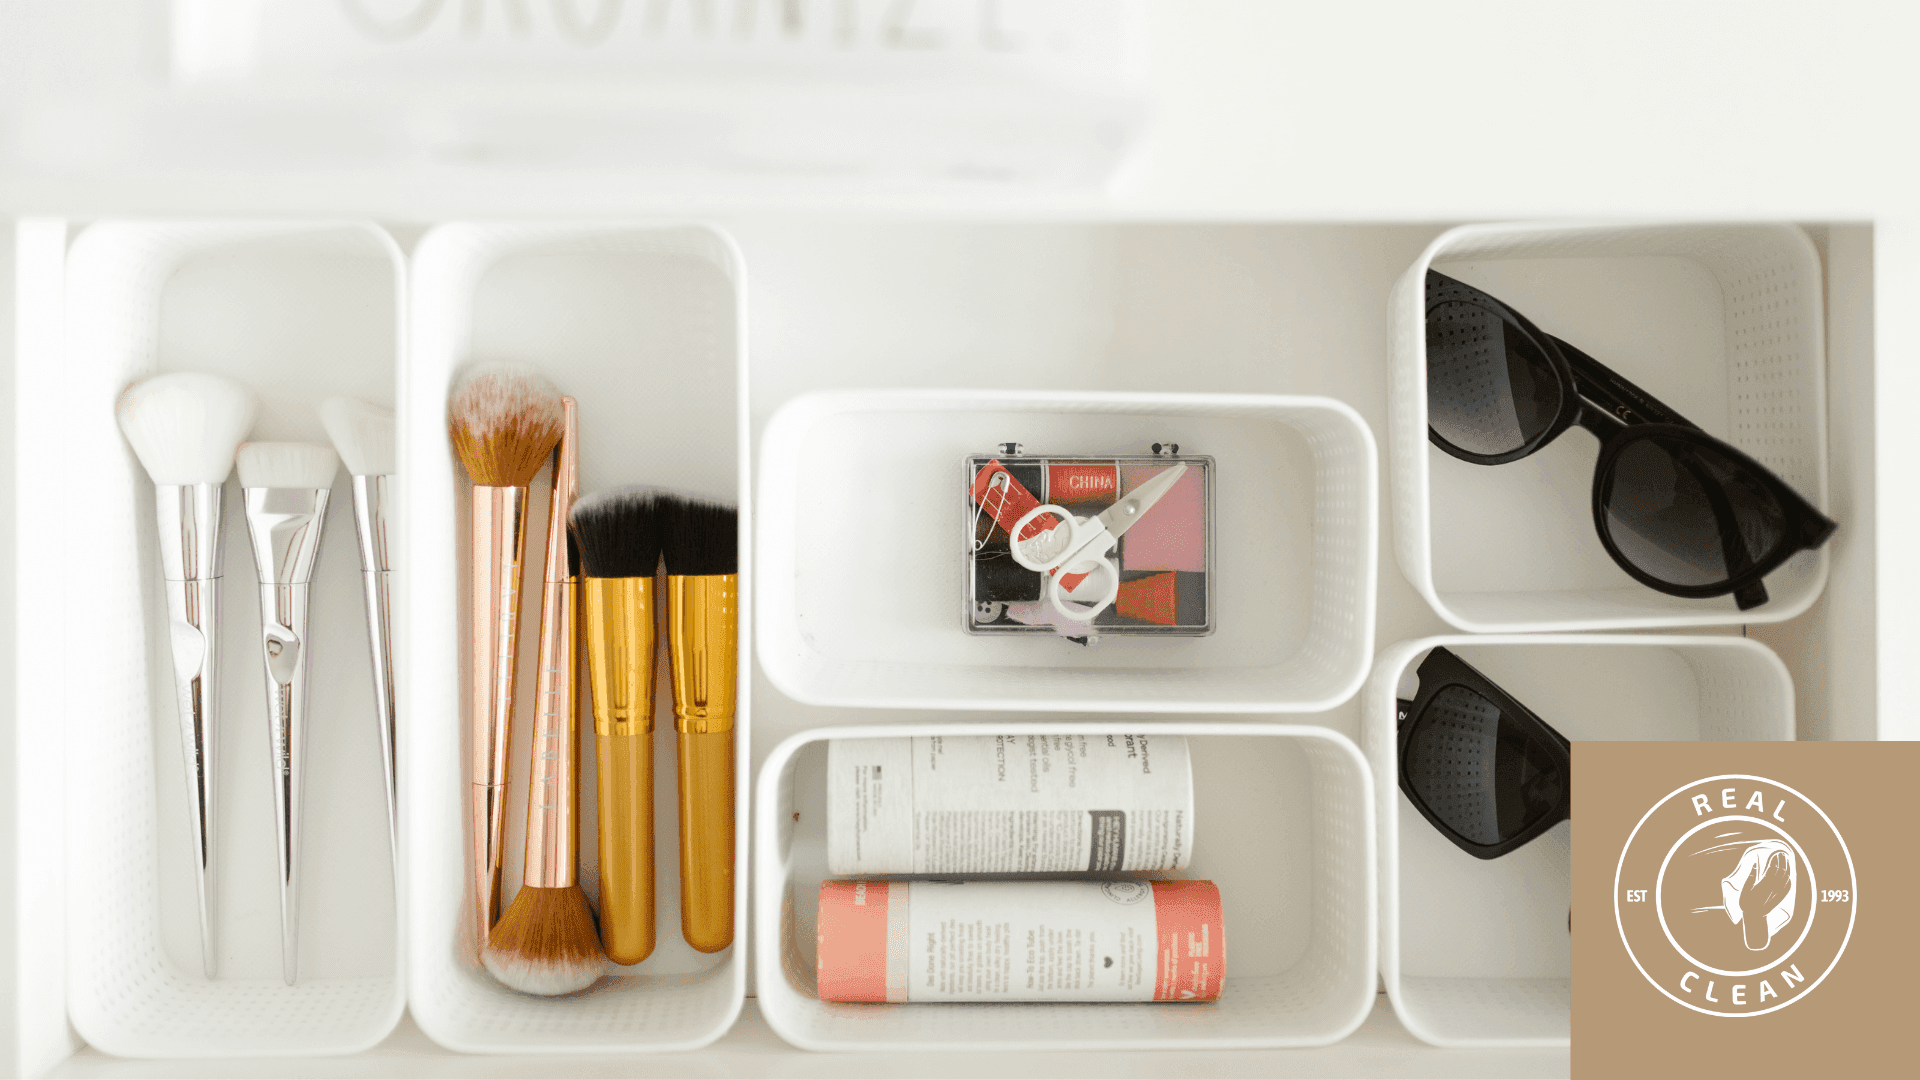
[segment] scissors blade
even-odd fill
[[[1184,475],[1188,467],[1183,464],[1169,468],[1142,484],[1097,517],[1109,534],[1117,538],[1148,512]]]

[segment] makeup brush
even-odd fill
[[[472,872],[475,885],[473,923],[475,950],[486,945],[496,909],[504,824],[507,761],[516,686],[516,657],[528,487],[562,436],[563,410],[557,391],[538,373],[519,365],[490,364],[473,367],[456,383],[449,407],[449,433],[456,452],[473,483],[472,502],[470,687]]]
[[[577,722],[577,555],[568,535],[568,515],[577,486],[577,412],[574,398],[562,398],[565,428],[555,467],[548,526],[537,683],[538,725],[533,746],[523,884],[492,932],[481,959],[500,982],[523,993],[548,996],[582,990],[600,977],[606,958],[587,898],[577,882],[578,817]]]
[[[581,561],[585,638],[596,733],[601,935],[608,956],[619,964],[637,964],[651,954],[655,944],[655,886],[653,832],[653,748],[655,671],[654,576],[659,563],[658,502],[653,489],[629,488],[583,497],[574,507],[570,522]]]
[[[667,496],[662,535],[670,661],[678,755],[680,886],[683,937],[696,950],[715,953],[733,941],[735,824],[734,820],[735,760],[734,731],[739,612],[738,510],[733,506],[698,498]]]
[[[298,880],[311,647],[308,612],[310,582],[318,554],[332,482],[339,468],[339,458],[332,448],[313,444],[260,442],[241,445],[236,462],[258,578],[280,880],[283,978],[289,986],[296,983],[298,960]]]
[[[396,735],[391,627],[391,561],[387,522],[391,501],[397,497],[393,476],[397,471],[394,411],[351,398],[334,396],[320,403],[319,414],[330,438],[352,478],[353,510],[362,568],[375,697],[376,715],[385,773],[391,853],[398,876],[396,766],[394,750]]]
[[[252,393],[231,380],[207,374],[179,373],[151,377],[126,389],[116,405],[119,425],[154,483],[159,555],[164,576],[181,742],[188,785],[188,817],[196,865],[204,975],[211,979],[217,970],[213,910],[213,862],[216,810],[214,782],[218,734],[218,617],[224,558],[224,483],[233,468],[237,446],[252,426],[256,408]]]

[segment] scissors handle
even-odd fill
[[[1090,621],[1115,601],[1120,581],[1117,563],[1107,558],[1098,557],[1076,562],[1064,570],[1047,578],[1048,597],[1055,610],[1068,619],[1083,622]],[[1100,592],[1085,606],[1077,606],[1069,594],[1082,592],[1091,586],[1084,584],[1097,575],[1105,578],[1098,586]]]
[[[1018,564],[1028,569],[1049,574],[1071,561],[1078,561],[1083,549],[1094,546],[1107,531],[1104,525],[1094,519],[1074,516],[1063,508],[1051,503],[1035,507],[1019,518],[1014,528],[1010,530],[1012,555]],[[1054,515],[1060,522],[1054,528],[1021,540],[1029,523],[1046,514]],[[1113,537],[1107,536],[1107,548],[1091,553],[1096,557],[1113,546]]]

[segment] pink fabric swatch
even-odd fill
[[[1206,534],[1202,470],[1191,467],[1165,495],[1123,535],[1122,543],[1122,570],[1205,572]],[[1129,463],[1121,466],[1122,497],[1169,467],[1161,464]]]

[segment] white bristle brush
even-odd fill
[[[362,568],[379,733],[385,770],[391,850],[397,877],[397,776],[395,755],[396,723],[391,628],[391,561],[388,526],[390,500],[398,497],[392,479],[397,470],[395,415],[392,410],[345,396],[323,400],[319,407],[320,418],[352,478],[354,516]]]
[[[296,983],[298,952],[298,881],[311,645],[308,629],[309,588],[318,553],[331,487],[339,468],[339,456],[329,447],[313,444],[260,442],[241,445],[237,460],[260,591],[262,661],[265,671],[277,845],[279,857],[284,981]]]
[[[253,395],[239,384],[216,375],[177,373],[152,377],[127,388],[116,405],[118,423],[154,483],[158,541],[167,599],[182,749],[188,783],[188,814],[196,865],[204,975],[212,979],[218,970],[213,911],[216,802],[214,784],[219,723],[218,618],[224,549],[224,483],[234,468],[236,449],[253,424],[257,407]]]

